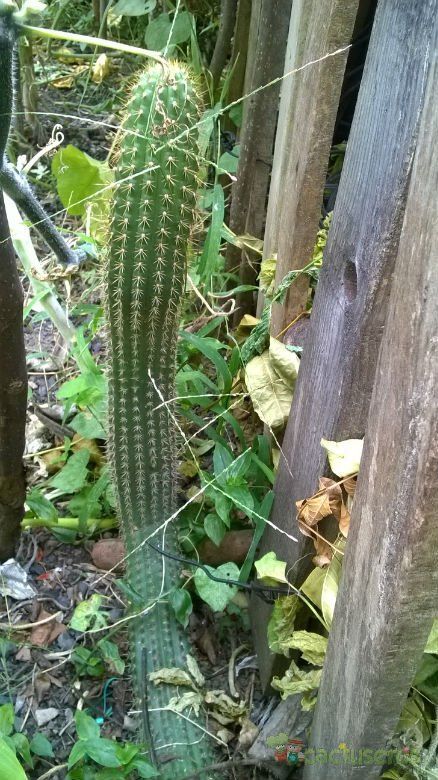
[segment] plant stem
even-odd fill
[[[167,68],[167,62],[158,52],[149,50],[115,41],[103,39],[98,37],[72,33],[27,25],[20,25],[20,29],[25,33],[50,39],[62,40],[74,42],[92,46],[98,46],[111,49],[152,59],[161,64],[163,68]]]

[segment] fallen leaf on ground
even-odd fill
[[[109,57],[103,52],[97,59],[92,68],[92,73],[91,77],[93,82],[97,84],[101,84],[104,79],[111,71],[111,63]]]
[[[50,645],[59,635],[65,632],[67,628],[64,624],[59,623],[54,619],[42,625],[34,626],[31,632],[30,639],[31,644],[37,646],[41,647]],[[52,613],[47,612],[44,608],[41,608],[36,622],[50,618]]]
[[[244,718],[242,722],[242,726],[239,735],[237,749],[245,752],[249,749],[254,742],[257,737],[259,733],[259,727],[254,724],[249,718]]]

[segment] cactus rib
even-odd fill
[[[197,175],[197,136],[189,130],[199,118],[200,103],[196,88],[186,68],[178,64],[170,64],[165,68],[155,64],[147,68],[134,87],[128,104],[120,148],[110,230],[106,275],[106,299],[109,340],[109,418],[110,428],[109,459],[112,466],[120,520],[126,548],[128,582],[146,604],[157,601],[149,610],[133,620],[131,637],[136,690],[140,696],[145,684],[142,676],[144,652],[149,672],[165,667],[185,667],[188,643],[170,608],[166,595],[175,585],[178,577],[178,565],[149,548],[141,542],[164,524],[176,511],[175,430],[168,409],[160,404],[160,392],[165,399],[173,398],[179,306],[185,283],[186,252],[195,214]],[[156,757],[173,757],[161,767],[161,777],[181,778],[212,761],[211,741],[206,731],[166,708],[176,690],[170,686],[153,687],[148,685],[149,723]],[[161,531],[161,545],[174,552],[177,542],[174,522]]]

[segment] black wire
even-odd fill
[[[292,585],[283,587],[271,586],[264,586],[254,582],[246,583],[229,578],[220,577],[210,571],[208,566],[198,561],[173,554],[166,551],[147,540],[146,543],[149,547],[163,556],[175,561],[201,569],[211,580],[224,584],[233,585],[246,590],[257,593],[260,597],[269,602],[274,600],[272,594],[278,594],[287,595],[292,591],[301,596],[301,591]],[[268,594],[271,594],[270,598]]]

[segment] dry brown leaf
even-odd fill
[[[67,627],[61,623],[57,623],[55,619],[41,625],[34,626],[31,632],[30,639],[31,644],[42,647],[50,645],[59,635],[67,630]],[[37,618],[38,621],[43,620],[50,617],[52,613],[47,612],[44,608],[41,608]]]
[[[331,512],[335,518],[335,519],[339,521],[341,516],[341,509],[343,502],[343,498],[341,486],[332,479],[325,477],[319,477],[319,484],[320,490],[325,490],[327,495]]]
[[[319,493],[307,499],[297,501],[296,504],[298,511],[298,521],[310,527],[315,525],[323,518],[333,513],[332,512],[328,496],[326,492]]]
[[[347,538],[348,534],[350,523],[350,513],[344,503],[342,503],[341,510],[341,515],[339,521],[339,529],[343,536]]]
[[[330,564],[332,556],[332,552],[330,548],[328,548],[330,551],[330,558],[328,554],[322,554],[314,556],[312,560],[315,566],[321,567],[321,568]]]
[[[357,482],[357,476],[349,476],[343,483],[343,485],[348,495],[352,497],[355,494]]]
[[[333,555],[333,548],[325,539],[320,536],[314,536],[314,544],[316,552],[316,555],[313,560],[314,564],[320,566],[324,566],[330,563],[332,559]]]
[[[25,662],[31,661],[31,652],[30,648],[26,646],[22,646],[15,656],[15,660]]]
[[[88,65],[79,65],[74,68],[74,72],[69,75],[59,77],[50,82],[51,86],[60,89],[69,89],[73,87],[75,82],[76,77],[88,70]]]

